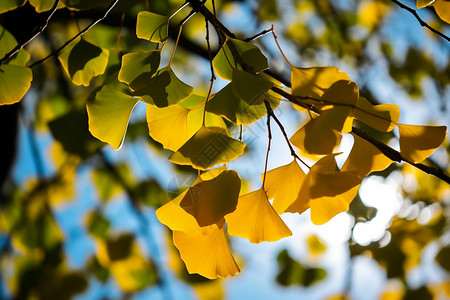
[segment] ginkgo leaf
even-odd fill
[[[446,126],[424,126],[414,125],[398,124],[399,128],[400,136],[399,140],[400,144],[400,155],[407,160],[414,163],[420,163],[433,153],[441,144],[445,138],[446,134]]]
[[[191,232],[173,231],[173,242],[180,252],[180,256],[185,263],[189,274],[197,273],[209,279],[214,279],[218,277],[223,278],[235,275],[240,272],[239,268],[232,255],[225,233],[224,222],[204,227],[197,231]]]
[[[179,150],[170,156],[169,160],[176,164],[185,165],[190,165],[195,168],[202,170],[208,169],[215,165],[228,162],[234,159],[243,153],[246,144],[225,135],[222,128],[210,127],[209,128],[202,126]]]
[[[192,98],[199,99],[205,101],[205,97],[197,98],[198,96],[193,94],[189,98],[178,104],[167,107],[159,108],[152,105],[147,105],[147,119],[150,137],[162,144],[165,149],[176,151],[192,137],[200,128],[203,122],[203,115],[204,105],[199,105],[198,107],[186,108],[186,106],[191,106],[191,104],[185,102]],[[218,127],[227,130],[227,128],[221,117],[210,113],[206,113],[205,118],[205,125],[208,127]]]
[[[149,40],[152,42],[156,42],[158,43],[163,42],[167,39],[168,33],[168,17],[160,15],[147,11],[142,11],[138,13],[137,19],[136,32],[138,38],[143,39]]]
[[[26,0],[2,0],[0,3],[0,14],[17,8],[25,4]]]
[[[360,97],[356,103],[356,108],[353,110],[354,118],[366,124],[379,131],[388,132],[392,130],[397,124],[399,119],[400,111],[397,105],[389,104],[372,105],[366,98]]]
[[[298,194],[297,198],[286,210],[286,212],[298,213],[300,214],[307,210],[310,206],[310,180],[312,172],[318,172],[322,173],[329,174],[335,173],[337,167],[335,159],[335,156],[340,153],[332,153],[325,156],[320,159],[312,166],[310,170],[306,175],[304,179]]]
[[[263,188],[261,187],[260,189],[246,194],[239,197],[238,203],[235,211],[225,216],[228,227],[228,231],[230,235],[237,236],[248,239],[252,243],[256,243],[257,244],[266,241],[276,241],[288,236],[292,235],[292,233],[271,205]]]
[[[187,193],[188,189],[182,193],[172,200],[162,206],[156,210],[156,216],[160,222],[168,227],[173,231],[194,232],[199,230],[199,226],[195,218],[179,205]],[[201,182],[199,181],[195,181],[194,183]]]
[[[421,8],[431,5],[431,4],[436,1],[434,0],[417,0],[416,3],[416,7],[420,9]]]
[[[379,171],[383,170],[389,166],[393,161],[387,157],[377,148],[369,142],[352,133],[354,140],[353,147],[347,159],[341,169],[341,171],[351,171],[358,172],[358,175],[362,178],[372,172]]]
[[[433,7],[434,6],[436,13],[441,19],[449,24],[450,24],[450,2],[447,0],[437,0],[432,3]]]
[[[290,140],[292,144],[299,148],[300,151],[312,154],[327,154],[332,152],[340,143],[342,137],[339,132],[347,132],[351,127],[351,123],[352,119],[349,115],[351,111],[351,107],[347,106],[338,106],[324,111],[317,117],[311,120],[303,126],[292,136]]]
[[[202,227],[214,224],[218,222],[226,215],[234,211],[236,207],[239,195],[241,184],[240,178],[236,171],[231,170],[227,170],[222,172],[215,178],[208,180],[202,181],[190,187],[180,203],[180,205],[185,211],[194,216],[198,223]]]
[[[271,170],[267,172],[264,187],[266,191],[268,198],[273,200],[272,206],[278,214],[284,213],[289,206],[297,199],[299,192],[305,178],[305,174],[300,167],[295,159],[291,163]]]
[[[249,105],[258,105],[263,103],[265,94],[274,84],[274,83],[264,78],[264,77],[235,69],[233,69],[231,86],[236,96],[243,100]]]
[[[330,85],[332,86],[328,87],[319,99],[334,104],[355,105],[358,99],[359,95],[359,90],[355,82],[346,80],[340,80]]]
[[[116,150],[120,147],[123,141],[131,113],[139,99],[115,90],[109,86],[105,86],[99,91],[98,91],[94,99],[89,99],[86,105],[89,118],[89,131],[98,139],[109,144]]]
[[[28,2],[35,8],[36,12],[40,13],[51,9],[55,3],[55,1],[53,0],[29,0]],[[61,4],[58,5],[61,6]]]
[[[169,65],[160,70],[150,78],[146,84],[135,91],[134,95],[138,96],[145,102],[149,104],[153,104],[159,107],[165,107],[176,104],[190,96],[194,89],[180,80],[173,71]]]
[[[328,88],[336,82],[342,80],[346,81],[350,81],[349,77],[343,72],[339,72],[339,69],[336,67],[323,67],[303,68],[293,67],[291,73],[292,94],[295,95],[305,97],[320,98]]]
[[[346,211],[348,211],[350,204],[356,195],[358,191],[362,178],[359,177],[357,172],[346,172],[322,173],[312,169],[309,185],[310,183],[310,201],[311,219],[314,224],[319,225],[324,224],[339,213]]]
[[[246,64],[246,66],[252,68],[253,73],[259,72],[268,68],[268,64],[267,59],[256,46],[250,43],[235,39],[230,39],[228,38],[226,42],[214,58],[212,63],[216,73],[220,78],[232,81],[233,69],[237,69],[242,70],[241,62]],[[236,50],[236,51],[230,49],[232,48]],[[234,57],[238,55],[241,57]]]
[[[18,66],[9,64],[5,64],[0,66],[0,105],[13,104],[19,102],[23,97],[26,93],[30,87],[33,76],[31,69],[27,67]]]
[[[249,105],[244,101],[234,94],[232,84],[228,84],[212,97],[208,102],[206,106],[207,111],[224,117],[237,125],[244,124],[250,124],[254,122],[267,114],[266,108],[264,104],[256,105]],[[279,98],[267,96],[267,98],[273,110],[279,105]]]
[[[149,51],[143,51],[128,53],[122,56],[122,63],[121,68],[118,75],[118,79],[123,82],[128,83],[133,90],[137,89],[143,85],[147,84],[151,77],[159,69],[161,53],[159,50],[153,50]]]
[[[58,57],[64,69],[71,79],[74,84],[79,85],[88,86],[93,77],[103,74],[107,66],[109,55],[109,51],[101,48],[88,42],[84,39],[80,39],[74,46],[70,46]]]

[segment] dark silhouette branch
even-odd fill
[[[450,42],[450,37],[447,36],[441,32],[437,30],[429,25],[424,21],[420,17],[415,10],[405,5],[399,1],[395,0],[390,0],[393,2],[403,9],[404,9],[411,13],[418,21],[422,27],[426,27],[427,28],[434,33],[440,36],[449,42]]]

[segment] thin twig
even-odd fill
[[[268,165],[268,161],[270,149],[272,137],[270,122],[271,114],[269,113],[270,105],[266,99],[265,101],[267,112],[267,122],[266,122],[268,130],[268,144],[265,162],[265,166],[264,171],[262,185],[262,186],[265,191],[265,186],[264,188],[267,171]]]
[[[4,63],[6,61],[11,57],[14,55],[24,47],[30,42],[43,32],[48,25],[49,21],[57,9],[60,0],[56,0],[54,4],[51,9],[50,13],[45,22],[46,23],[42,25],[38,28],[36,33],[30,38],[26,41],[21,44],[16,46],[1,59],[0,60],[0,64]]]
[[[115,6],[118,2],[120,0],[115,0],[115,1],[111,3],[103,16],[95,21],[94,21],[73,37],[69,40],[65,42],[62,46],[55,50],[51,53],[45,57],[37,61],[30,65],[28,67],[32,68],[37,65],[42,63],[52,56],[56,55],[62,50],[66,47],[77,38],[81,36],[91,29],[94,26],[98,23],[105,19],[109,13]]]
[[[243,40],[243,41],[248,42],[252,41],[273,31],[273,25],[271,29],[264,30],[261,32],[254,35]]]
[[[404,9],[411,13],[418,21],[422,27],[425,27],[429,29],[429,30],[445,39],[449,42],[450,42],[450,37],[439,31],[429,25],[424,21],[419,16],[415,10],[411,8],[396,0],[390,0],[393,2],[403,9]]]

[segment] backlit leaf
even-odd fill
[[[355,105],[359,96],[359,90],[355,82],[351,81],[343,80],[339,80],[331,85],[323,94],[320,99],[330,103],[337,104],[342,104],[351,106]]]
[[[138,96],[146,103],[155,105],[158,107],[165,107],[179,103],[181,100],[185,99],[191,95],[193,91],[192,87],[182,82],[175,74],[169,66],[166,66],[153,75],[144,85],[139,87],[135,90],[134,95]]]
[[[355,119],[356,119],[380,131],[384,132],[388,132],[392,130],[397,124],[399,119],[400,111],[397,105],[389,104],[372,105],[368,100],[361,96],[356,103],[356,107],[353,111]]]
[[[268,198],[273,200],[272,206],[278,214],[283,214],[286,210],[297,198],[305,176],[305,174],[299,166],[295,158],[291,163],[271,170],[266,175],[265,186]]]
[[[436,13],[441,19],[449,24],[450,24],[450,4],[448,0],[437,0],[433,2],[433,6],[434,6]]]
[[[149,40],[153,42],[157,42],[157,43],[165,41],[167,39],[168,31],[168,17],[160,15],[147,11],[142,11],[138,14],[137,18],[136,33],[138,38]]]
[[[243,100],[249,105],[258,105],[263,103],[265,93],[275,84],[261,76],[252,74],[244,71],[233,69],[231,86],[236,96]]]
[[[336,67],[323,67],[303,68],[293,67],[291,74],[292,94],[298,96],[305,97],[320,98],[328,88],[338,81],[344,80],[345,81],[350,81],[349,77],[343,72],[339,72],[339,69]]]
[[[134,107],[139,100],[136,98],[115,90],[109,86],[105,86],[96,94],[95,99],[89,99],[86,105],[89,118],[89,129],[93,136],[104,142],[108,143],[116,150],[120,147],[123,141],[131,113]]]
[[[434,0],[417,0],[416,3],[416,7],[420,9],[421,8],[431,5],[431,4],[436,1]]]
[[[240,272],[239,268],[232,255],[225,233],[225,228],[223,221],[218,224],[203,227],[196,231],[192,232],[173,231],[173,242],[180,252],[181,258],[185,262],[188,272],[192,274],[197,273],[209,279],[214,279],[218,277],[223,278],[235,275]]]
[[[68,46],[64,52],[58,57],[64,69],[71,79],[74,84],[79,85],[88,86],[93,77],[103,74],[107,66],[109,55],[109,51],[101,48],[81,38],[74,46]]]
[[[254,73],[259,72],[268,68],[268,64],[267,59],[256,46],[250,43],[234,39],[228,39],[224,45],[213,59],[213,67],[219,77],[231,81],[232,77],[233,69],[237,69],[242,70],[242,66],[240,65],[240,61],[244,63],[250,67]],[[236,51],[230,50],[233,46]],[[237,55],[241,57],[234,57]]]
[[[352,133],[354,140],[353,147],[346,161],[342,167],[341,171],[351,171],[358,172],[358,174],[361,178],[367,175],[372,172],[379,171],[383,170],[389,166],[393,161],[387,157],[377,148],[369,142]]]
[[[1,59],[18,45],[18,44],[14,36],[2,26],[0,24],[0,59]],[[29,53],[23,49],[21,49],[14,55],[4,62],[7,64],[21,66],[25,67],[30,57]]]
[[[118,75],[118,79],[123,82],[130,84],[130,87],[135,90],[141,85],[147,83],[155,72],[159,69],[161,52],[158,50],[154,50],[150,51],[143,51],[128,53],[122,56],[122,63],[121,68]]]
[[[180,205],[185,211],[194,216],[198,223],[202,227],[214,224],[220,221],[226,215],[234,211],[236,207],[239,195],[241,184],[240,178],[236,171],[231,170],[227,170],[222,172],[215,178],[208,180],[202,181],[190,187],[180,203]]]
[[[55,4],[55,0],[29,0],[29,3],[34,7],[35,7],[36,12],[40,13],[46,11],[50,10],[53,6]],[[61,6],[61,4],[58,5]]]
[[[27,67],[18,66],[16,65],[6,64],[0,66],[0,105],[13,104],[19,102],[23,97],[26,93],[30,87],[33,76],[31,69]]]
[[[316,118],[310,120],[307,124],[302,127],[291,137],[290,141],[301,151],[311,154],[327,154],[332,152],[340,143],[342,135],[339,133],[347,131],[350,126],[351,129],[351,123],[346,121],[351,119],[349,115],[351,111],[351,107],[345,106],[338,106],[324,111]]]
[[[223,133],[223,130],[216,127],[211,127],[209,128],[202,126],[178,151],[171,155],[169,159],[174,163],[182,165],[190,165],[195,168],[202,170],[209,169],[215,165],[228,162],[234,159],[243,153],[246,144],[236,140]]]
[[[242,124],[250,124],[267,114],[266,108],[264,104],[256,105],[249,105],[243,100],[236,96],[233,91],[232,84],[228,84],[212,97],[208,102],[206,106],[207,111],[224,117],[237,125]],[[266,95],[268,100],[273,110],[279,105],[279,99]]]
[[[400,133],[400,152],[403,158],[415,163],[419,163],[426,159],[430,155],[439,147],[445,138],[446,134],[446,126],[426,126],[412,125],[398,124]]]
[[[0,3],[0,14],[17,8],[25,4],[26,0],[2,0]]]
[[[237,236],[248,239],[252,243],[256,243],[257,244],[266,241],[276,241],[288,236],[292,235],[292,233],[271,205],[263,188],[261,187],[260,189],[246,194],[239,197],[238,203],[235,211],[225,216],[228,227],[228,231],[230,235]]]
[[[184,107],[192,104],[184,102],[187,101],[191,102],[190,98],[198,98],[198,96],[194,94],[179,104],[161,108],[151,105],[147,105],[147,119],[150,136],[155,140],[161,143],[165,149],[176,151],[192,137],[202,126],[204,105],[193,106],[191,109]],[[205,118],[205,125],[208,127],[218,127],[227,130],[227,128],[221,117],[210,113],[206,113]],[[200,97],[201,101],[205,101],[205,97]]]

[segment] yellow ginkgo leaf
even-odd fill
[[[131,113],[134,107],[139,100],[136,98],[113,89],[112,87],[106,85],[99,91],[97,93],[94,99],[89,99],[86,105],[89,118],[89,131],[97,138],[102,141],[110,144],[116,151],[121,145],[125,135]]]
[[[358,174],[361,178],[367,175],[372,172],[379,171],[383,170],[389,166],[393,161],[387,157],[377,148],[369,142],[352,133],[354,140],[354,144],[352,149],[346,161],[342,167],[340,171],[353,171],[358,172]]]
[[[198,230],[199,226],[194,217],[188,213],[179,205],[181,201],[186,194],[188,190],[185,190],[184,192],[171,201],[165,204],[156,210],[156,216],[160,222],[168,227],[172,230],[183,231],[190,232]]]
[[[292,235],[292,233],[271,205],[263,188],[262,188],[239,197],[237,206],[235,211],[225,216],[228,227],[228,231],[230,235],[237,236],[248,239],[252,243],[256,243],[257,244],[266,241],[276,241],[288,236]]]
[[[330,174],[334,173],[337,168],[335,157],[341,153],[333,153],[323,157],[316,162],[311,168],[304,178],[303,183],[299,191],[297,198],[286,210],[286,212],[298,213],[300,214],[307,210],[310,206],[310,177],[313,172],[321,173]]]
[[[196,184],[190,187],[180,203],[180,205],[185,211],[194,216],[198,223],[202,227],[214,224],[220,221],[226,215],[234,211],[238,201],[241,183],[239,176],[235,170],[225,170],[216,177],[212,179],[204,181],[202,180]]]
[[[323,67],[303,68],[293,67],[291,73],[292,94],[298,96],[305,97],[320,98],[329,87],[334,83],[341,80],[350,81],[349,77],[343,72],[339,72],[339,69],[336,67]]]
[[[173,242],[180,252],[180,256],[185,263],[189,274],[197,273],[209,279],[214,279],[218,277],[222,278],[235,275],[240,272],[239,268],[232,255],[225,232],[224,223],[223,221],[220,223],[204,227],[197,231],[191,232],[173,231]]]
[[[441,19],[449,24],[450,24],[450,2],[447,0],[437,0],[433,2],[433,5],[435,9],[436,13]]]
[[[5,64],[0,66],[0,105],[9,104],[13,104],[19,102],[24,96],[30,87],[33,76],[32,72],[30,68],[16,65],[9,64]]]
[[[359,96],[359,90],[355,82],[346,80],[340,80],[333,83],[329,88],[328,87],[320,98],[322,100],[332,104],[355,105]]]
[[[311,120],[297,131],[291,138],[290,140],[292,144],[299,148],[300,151],[311,154],[323,154],[325,155],[331,153],[340,143],[342,137],[340,132],[347,132],[351,127],[352,119],[349,115],[351,111],[351,107],[347,106],[338,106],[324,111],[317,117]]]
[[[246,144],[232,138],[227,135],[222,128],[202,126],[178,151],[173,154],[169,158],[171,162],[182,165],[189,165],[200,170],[207,170],[215,165],[228,162],[234,159],[243,153]]]
[[[419,163],[426,159],[430,155],[439,147],[445,138],[446,134],[446,126],[424,126],[414,125],[398,124],[400,135],[400,155],[407,160],[414,163]]]
[[[416,3],[416,7],[420,9],[421,8],[431,5],[431,4],[436,1],[434,0],[417,0]]]
[[[359,177],[357,172],[344,172],[326,173],[316,172],[316,170],[311,170],[310,185],[310,198],[311,219],[314,224],[319,225],[327,222],[337,214],[348,210],[350,204],[356,195],[357,193],[362,179]]]
[[[392,130],[397,124],[399,119],[400,111],[397,105],[391,104],[386,104],[374,105],[369,102],[366,98],[360,97],[356,103],[356,107],[353,111],[354,117],[358,120],[372,127],[377,130],[384,132],[388,132]]]
[[[269,171],[266,175],[265,185],[264,185],[269,199],[274,199],[272,205],[275,210],[278,214],[284,213],[289,206],[297,199],[299,191],[302,185],[305,175],[295,159],[291,163]]]

